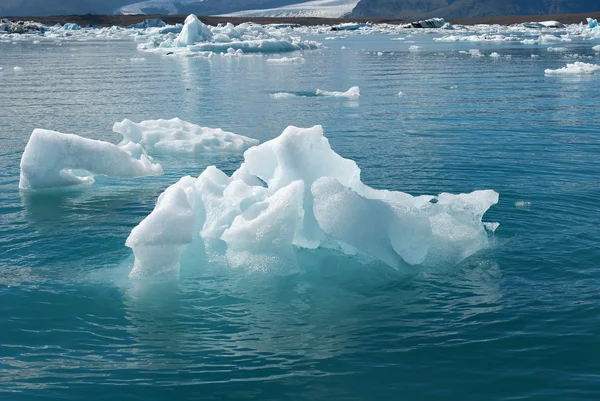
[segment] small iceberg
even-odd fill
[[[305,59],[302,57],[294,57],[290,58],[286,57],[282,57],[282,58],[271,59],[267,59],[266,62],[270,64],[293,64],[304,63]]]
[[[430,18],[432,19],[428,19],[410,23],[405,27],[414,28],[443,28],[446,23],[446,21],[442,18]]]
[[[600,70],[600,65],[593,64],[581,62],[574,62],[576,63],[567,64],[567,66],[556,70],[548,69],[544,70],[546,75],[571,75],[592,74]]]
[[[21,159],[19,189],[44,189],[92,183],[94,175],[103,175],[112,177],[127,178],[162,175],[163,170],[160,164],[154,163],[139,144],[128,142],[118,146],[108,142],[90,139],[75,135],[40,129],[35,129],[31,135]]]
[[[169,120],[150,120],[136,123],[126,119],[113,125],[113,131],[122,135],[123,139],[120,146],[124,145],[130,142],[142,145],[150,154],[174,154],[216,152],[231,152],[242,153],[250,147],[259,144],[258,140],[226,131],[216,128],[202,127],[176,118]]]
[[[318,89],[316,91],[316,95],[320,96],[341,97],[351,98],[355,99],[360,97],[360,90],[358,86],[354,86],[344,92],[334,91],[329,91]]]

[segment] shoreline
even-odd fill
[[[83,27],[91,25],[104,27],[117,26],[129,26],[149,19],[160,18],[166,23],[171,25],[184,22],[187,15],[100,15],[86,14],[85,15],[47,16],[36,16],[0,17],[13,21],[32,21],[51,26],[56,24],[75,23]],[[377,18],[324,18],[302,17],[237,17],[215,16],[197,16],[206,25],[215,25],[230,22],[236,25],[245,22],[253,22],[261,24],[296,24],[308,26],[323,25],[335,25],[350,22],[364,22],[398,24],[403,24],[415,21],[417,19]],[[488,24],[511,25],[525,22],[558,21],[565,24],[576,24],[581,22],[585,23],[587,17],[600,19],[600,11],[582,14],[534,15],[528,16],[506,16],[471,18],[449,18],[445,20],[453,24],[466,25]]]

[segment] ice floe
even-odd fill
[[[306,60],[302,57],[289,57],[291,58],[285,57],[281,57],[283,58],[266,59],[267,63],[272,64],[291,64],[304,63],[305,61]]]
[[[281,269],[295,265],[297,249],[333,248],[349,255],[363,254],[396,268],[409,265],[452,265],[490,245],[489,228],[494,229],[498,225],[483,225],[482,218],[485,212],[498,201],[498,194],[491,189],[456,195],[444,193],[437,196],[414,196],[401,192],[372,189],[361,181],[359,168],[354,161],[343,158],[333,151],[320,126],[299,128],[289,126],[279,137],[247,150],[242,165],[230,177],[214,166],[208,167],[198,178],[184,177],[164,191],[158,199],[155,209],[132,231],[125,244],[133,250],[135,258],[130,277],[135,279],[151,276],[177,275],[180,270],[181,254],[189,247],[202,250],[211,258],[225,258],[230,266],[259,270]]]
[[[569,75],[588,74],[592,74],[600,70],[600,65],[593,64],[581,62],[574,62],[576,63],[567,64],[567,66],[562,68],[553,70],[551,69],[546,69],[545,72],[546,75]]]
[[[344,92],[334,91],[330,91],[319,89],[316,90],[316,95],[321,96],[339,97],[354,98],[359,98],[360,96],[360,90],[358,86],[354,86]]]
[[[149,153],[154,154],[200,153],[209,152],[234,152],[241,153],[250,147],[258,144],[258,140],[225,131],[219,128],[202,127],[177,118],[169,120],[149,120],[136,123],[126,119],[113,125],[113,131],[122,135],[123,139],[120,146],[125,145],[130,142],[142,145]]]
[[[138,46],[138,50],[187,55],[193,53],[204,55],[215,53],[227,53],[233,51],[241,51],[245,53],[276,53],[315,49],[320,48],[320,44],[314,41],[303,40],[299,37],[291,34],[287,30],[251,23],[245,23],[235,26],[230,23],[215,27],[206,25],[199,20],[195,15],[190,15],[186,19],[179,35],[173,32],[164,33],[164,29],[150,31],[144,38],[138,39],[142,42]]]
[[[75,185],[93,182],[93,176],[100,175],[123,178],[130,178],[146,176],[159,175],[163,173],[161,165],[153,162],[143,149],[141,145],[130,142],[118,146],[111,143],[82,137],[75,135],[40,129],[34,129],[22,155],[19,188],[24,189],[45,189]]]

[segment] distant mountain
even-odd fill
[[[288,18],[292,17],[303,18],[308,17],[331,18],[340,18],[349,15],[357,4],[359,0],[311,0],[300,3],[269,9],[247,10],[231,13],[226,15],[240,17],[284,17]]]
[[[90,13],[95,14],[111,14],[115,13],[126,14],[184,14],[215,15],[247,10],[276,8],[302,2],[307,0],[151,0],[145,1],[125,0],[0,0],[0,16],[34,16],[57,15],[78,15]]]
[[[471,18],[510,15],[530,15],[583,13],[600,11],[600,0],[360,0],[352,13],[352,17],[383,17],[412,19],[433,17],[456,18]]]
[[[135,2],[130,0],[128,5],[119,8],[115,13],[126,14],[186,14],[209,15],[216,15],[247,10],[276,8],[279,7],[299,3],[307,0],[147,0]]]
[[[35,16],[58,15],[74,15],[91,13],[94,14],[109,14],[116,9],[122,6],[132,2],[132,0],[0,0],[0,16]]]

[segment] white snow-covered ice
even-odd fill
[[[189,247],[202,249],[211,258],[225,258],[230,266],[258,270],[287,269],[295,265],[298,249],[332,248],[349,255],[361,254],[381,261],[395,268],[410,265],[452,265],[490,245],[489,230],[482,221],[483,214],[498,201],[498,194],[491,190],[455,195],[444,193],[437,196],[412,196],[406,193],[369,188],[361,181],[359,168],[354,161],[343,158],[333,151],[320,126],[301,128],[289,126],[279,137],[249,149],[244,154],[244,162],[230,177],[214,166],[209,167],[197,178],[186,176],[165,190],[159,197],[155,208],[131,233],[125,244],[133,250],[135,261],[129,276],[134,279],[152,276],[179,275],[181,254]],[[492,230],[497,224],[487,224]]]
[[[570,75],[591,74],[600,71],[600,65],[597,65],[589,63],[579,62],[574,62],[576,63],[567,64],[567,66],[562,68],[553,70],[551,69],[546,69],[545,72],[546,75]]]
[[[358,86],[354,86],[344,92],[334,91],[330,91],[319,89],[316,90],[316,95],[323,96],[338,97],[355,98],[359,98],[360,96],[360,90]]]
[[[130,142],[141,144],[149,153],[164,154],[219,152],[234,152],[241,153],[250,147],[258,144],[258,140],[225,131],[219,128],[202,127],[176,118],[169,120],[150,120],[136,123],[126,119],[113,125],[113,131],[123,136],[122,146]]]
[[[293,64],[304,63],[305,61],[306,60],[302,57],[284,57],[280,58],[266,59],[267,63],[272,64]]]
[[[308,17],[331,18],[340,18],[351,13],[355,6],[358,4],[359,0],[312,0],[275,8],[241,11],[231,13],[225,15],[240,17]]]
[[[20,176],[19,189],[45,189],[75,185],[93,182],[93,176],[100,175],[123,178],[129,178],[158,175],[163,173],[161,165],[153,162],[139,144],[128,142],[118,146],[111,143],[82,137],[75,135],[40,129],[34,129],[23,153],[20,165]]]
[[[226,54],[234,52],[253,53],[277,53],[316,49],[321,48],[320,44],[314,41],[304,40],[288,31],[252,23],[245,23],[235,26],[230,23],[215,27],[206,25],[199,20],[195,15],[191,15],[186,18],[184,25],[179,33],[162,30],[152,30],[139,40],[138,49],[142,51],[157,52],[188,56],[193,54],[209,56],[213,54]]]

